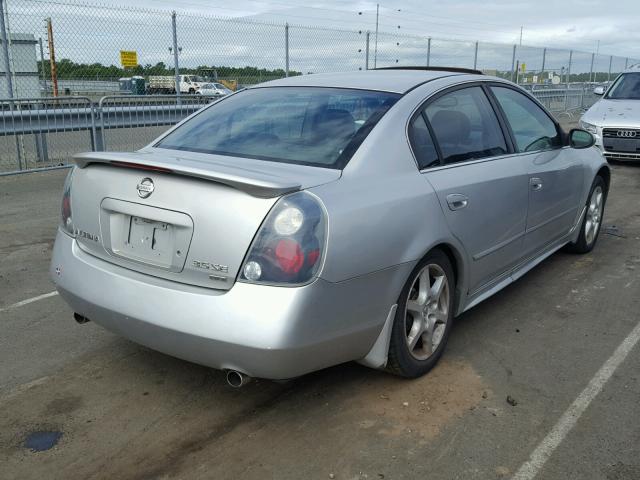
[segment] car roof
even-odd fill
[[[373,70],[350,72],[313,74],[293,76],[267,82],[257,85],[251,88],[288,86],[295,87],[333,87],[384,91],[402,94],[425,82],[445,77],[477,77],[466,73],[439,70],[383,69],[381,70]]]

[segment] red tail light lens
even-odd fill
[[[255,238],[243,265],[239,280],[254,283],[285,284],[304,284],[312,280],[317,274],[321,265],[321,257],[325,246],[326,217],[322,206],[315,196],[305,192],[298,192],[280,199],[269,213]]]
[[[285,273],[290,274],[298,274],[304,263],[304,255],[301,246],[295,240],[289,239],[280,239],[275,248],[275,257],[281,270]]]
[[[64,231],[70,235],[75,236],[75,231],[72,218],[71,197],[71,186],[74,169],[71,169],[66,178],[63,189],[63,195],[61,207],[61,226]]]

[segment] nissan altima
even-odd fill
[[[146,147],[134,153],[95,152],[77,155],[64,187],[61,218],[49,274],[80,323],[90,320],[133,341],[186,360],[228,371],[228,382],[239,387],[250,376],[283,380],[351,360],[409,378],[428,372],[443,354],[455,317],[510,284],[560,248],[589,253],[597,242],[610,183],[610,171],[591,134],[578,128],[567,133],[531,95],[508,81],[460,69],[398,68],[349,73],[297,76],[266,83],[234,93],[192,115]]]

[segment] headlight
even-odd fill
[[[325,246],[326,233],[326,216],[318,198],[306,192],[298,192],[283,197],[278,201],[261,226],[250,248],[242,268],[239,282],[290,285],[300,285],[308,283],[318,274]]]
[[[597,134],[598,133],[597,126],[593,124],[580,120],[579,123],[580,128],[581,128],[593,134]]]

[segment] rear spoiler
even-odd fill
[[[75,155],[73,159],[79,168],[84,168],[91,164],[107,164],[119,167],[173,174],[204,179],[223,184],[245,192],[253,196],[265,198],[277,197],[290,192],[300,190],[302,186],[300,182],[277,176],[261,170],[234,165],[228,162],[212,160],[207,163],[189,159],[180,158],[175,155],[165,157],[161,160],[144,152],[129,153],[109,152],[89,152]]]

